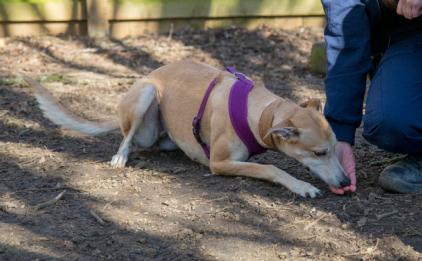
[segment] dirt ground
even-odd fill
[[[183,31],[168,35],[148,35],[120,40],[112,39],[95,40],[66,37],[13,38],[0,40],[0,260],[324,260],[422,260],[422,195],[402,195],[385,193],[376,185],[379,171],[400,155],[386,153],[365,142],[359,135],[356,145],[358,192],[344,196],[337,196],[329,192],[324,184],[308,175],[307,170],[298,163],[278,153],[268,152],[252,159],[257,162],[273,164],[325,190],[324,196],[312,200],[299,198],[280,186],[252,179],[213,176],[207,168],[191,161],[180,151],[163,153],[157,150],[134,152],[125,169],[112,169],[108,162],[119,146],[121,135],[117,132],[94,138],[77,136],[59,129],[43,117],[28,86],[15,77],[16,71],[24,71],[42,82],[74,112],[90,119],[105,119],[115,115],[117,101],[135,79],[164,64],[191,57],[215,66],[233,65],[257,81],[262,81],[277,94],[299,101],[312,97],[324,98],[322,77],[311,75],[306,65],[312,43],[322,39],[322,31],[317,29],[277,30],[265,28],[253,31],[232,28],[227,30]],[[50,205],[42,205],[63,192],[63,198]]]

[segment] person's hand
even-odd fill
[[[399,0],[397,7],[397,11],[396,9],[397,14],[401,15],[408,19],[413,19],[419,17],[422,13],[422,0]]]
[[[353,192],[357,191],[356,190],[356,180],[355,161],[352,148],[351,145],[345,142],[338,142],[336,146],[335,151],[337,157],[340,163],[345,171],[347,176],[349,177],[351,181],[351,185],[346,187],[340,188],[336,188],[330,187],[330,189],[333,193],[337,194],[341,194],[341,195],[348,191]]]

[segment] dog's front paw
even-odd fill
[[[110,164],[113,168],[120,168],[124,167],[128,159],[127,156],[119,154],[117,154],[113,156],[111,161]]]
[[[314,198],[317,196],[321,195],[321,191],[309,183],[301,181],[300,182],[294,189],[291,190],[294,192],[305,198],[310,197],[310,198]]]

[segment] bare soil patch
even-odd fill
[[[95,40],[84,38],[62,37],[11,38],[0,41],[0,260],[306,260],[422,260],[422,195],[385,194],[376,184],[378,173],[399,155],[384,152],[365,142],[359,135],[356,145],[358,192],[344,196],[330,194],[323,183],[309,176],[307,170],[295,161],[271,151],[251,160],[273,164],[325,190],[325,195],[315,200],[298,198],[281,186],[251,179],[212,176],[207,168],[191,161],[181,152],[140,151],[131,155],[126,169],[114,170],[107,164],[119,146],[121,136],[118,132],[97,138],[80,137],[59,129],[43,117],[29,88],[15,77],[16,71],[24,71],[41,81],[74,112],[90,119],[104,119],[115,115],[117,101],[135,79],[164,64],[187,58],[191,58],[217,66],[232,65],[277,93],[299,102],[311,97],[324,98],[322,77],[311,75],[307,67],[307,61],[312,43],[322,39],[322,30],[302,29],[289,31],[264,28],[254,31],[233,28],[224,30],[186,31],[174,33],[170,39],[167,35],[148,35],[120,40],[112,39]],[[39,206],[64,192],[61,199]]]

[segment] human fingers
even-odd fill
[[[420,0],[400,0],[398,4],[396,12],[398,12],[396,13],[403,16],[407,19],[412,19],[418,16],[420,5],[421,5]]]
[[[417,5],[412,7],[410,15],[411,15],[411,19],[413,19],[419,17],[422,13],[422,7]]]
[[[351,185],[357,186],[356,185],[356,165],[354,155],[351,146],[346,146],[342,151],[342,155],[340,155],[340,162],[343,167],[345,171],[347,176],[349,177],[351,181]]]
[[[338,188],[330,187],[330,191],[335,194],[342,195],[345,193],[344,189],[342,188]]]
[[[403,16],[404,15],[403,12],[403,7],[405,0],[399,0],[396,10],[396,13]]]

